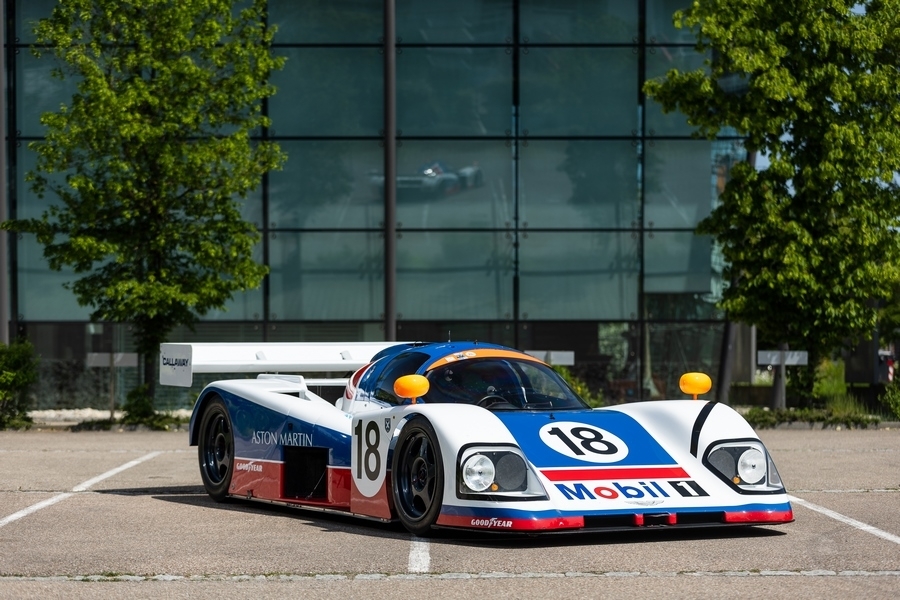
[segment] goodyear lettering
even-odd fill
[[[186,367],[189,365],[190,359],[186,358],[170,358],[163,355],[162,360],[163,366]]]
[[[311,434],[298,432],[286,432],[278,434],[274,432],[257,430],[252,433],[251,444],[269,445],[278,444],[286,446],[313,446]]]
[[[262,472],[263,470],[262,465],[251,463],[238,463],[235,468],[237,471],[241,471]]]
[[[599,486],[590,491],[584,483],[576,483],[571,488],[565,484],[556,484],[557,489],[569,500],[593,500],[599,498],[612,500],[620,497],[626,499],[659,498],[670,498],[672,490],[682,497],[699,497],[710,495],[694,480],[678,480],[676,481],[659,482],[653,481],[648,482],[638,481],[635,486],[614,482],[607,486]],[[662,484],[666,484],[665,488]]]
[[[512,520],[501,520],[496,518],[471,519],[470,526],[494,528],[512,528]]]

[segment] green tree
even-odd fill
[[[132,323],[151,389],[159,345],[176,325],[190,325],[210,310],[222,308],[236,291],[257,287],[268,270],[251,258],[260,233],[240,215],[241,200],[261,182],[262,173],[280,167],[285,158],[277,144],[251,140],[251,134],[270,124],[261,109],[262,101],[276,92],[267,78],[285,62],[270,51],[274,29],[265,25],[266,0],[63,0],[36,27],[36,55],[51,53],[59,60],[54,76],[77,79],[77,93],[56,112],[42,115],[46,138],[28,145],[37,155],[37,168],[26,176],[38,197],[52,191],[60,200],[39,218],[4,222],[5,229],[36,234],[52,270],[68,267],[81,277],[68,285],[81,305],[93,307],[92,319]]]
[[[726,126],[744,136],[748,152],[766,154],[770,164],[759,170],[749,163],[735,164],[718,206],[697,230],[712,235],[721,243],[733,284],[724,294],[722,306],[733,320],[756,325],[764,337],[809,352],[809,368],[792,377],[805,397],[811,397],[815,366],[833,349],[852,340],[870,336],[877,324],[876,301],[888,298],[899,279],[900,248],[895,230],[900,212],[894,178],[900,167],[900,3],[896,0],[794,0],[771,2],[764,0],[695,0],[689,9],[675,13],[675,26],[690,28],[697,37],[697,50],[712,57],[704,69],[688,72],[670,71],[664,78],[645,83],[645,92],[667,111],[681,110],[700,137],[713,138]]]

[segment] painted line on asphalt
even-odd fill
[[[408,562],[408,572],[413,573],[428,573],[430,570],[430,545],[427,540],[413,536],[410,543],[410,548]]]
[[[895,535],[862,522],[851,518],[826,508],[796,497],[789,495],[789,500],[811,510],[815,511],[843,523],[853,527],[897,544],[900,544],[900,536]]]
[[[131,461],[95,477],[87,480],[77,485],[69,492],[64,492],[50,498],[37,503],[1,519],[0,520],[0,527],[4,526],[40,510],[53,505],[72,496],[76,493],[87,491],[92,486],[104,480],[141,463],[156,457],[164,453],[161,451],[155,451]]]
[[[517,579],[568,579],[587,578],[660,579],[683,578],[783,578],[787,577],[862,578],[883,577],[900,578],[900,571],[892,570],[814,570],[709,571],[645,572],[638,571],[606,572],[479,572],[475,573],[457,572],[417,574],[402,573],[398,574],[378,573],[296,575],[286,574],[179,575],[175,574],[137,575],[108,575],[104,574],[84,575],[24,576],[0,576],[0,582],[37,582],[54,583],[75,581],[80,582],[165,582],[179,581],[188,582],[228,582],[345,581],[476,580]]]

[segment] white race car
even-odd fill
[[[233,497],[401,523],[416,536],[440,527],[513,532],[561,532],[779,524],[793,521],[792,508],[771,457],[751,426],[736,412],[724,404],[691,399],[642,402],[590,409],[550,366],[524,352],[483,342],[413,343],[378,343],[334,344],[163,344],[161,348],[161,384],[190,386],[193,372],[260,372],[353,373],[346,379],[311,379],[302,375],[260,374],[257,379],[231,379],[211,383],[199,394],[190,423],[190,445],[197,445],[201,478],[209,495],[217,500]],[[704,374],[689,374],[682,378],[682,390],[691,396],[709,390],[710,381]],[[337,383],[344,392],[332,402],[324,390]]]
[[[420,165],[414,173],[398,175],[396,181],[398,198],[409,197],[434,198],[442,197],[454,194],[464,190],[483,186],[484,181],[482,171],[477,164],[465,166],[459,169],[455,169],[442,161],[431,161]],[[384,175],[379,173],[372,173],[369,180],[383,194],[384,182]]]

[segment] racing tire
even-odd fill
[[[426,536],[436,521],[441,511],[444,488],[444,478],[442,458],[436,435],[432,426],[426,419],[420,417],[409,421],[400,432],[394,451],[392,461],[392,492],[395,509],[401,523],[411,533],[418,536]]]
[[[227,408],[220,397],[216,396],[208,401],[201,418],[198,445],[199,466],[204,487],[211,498],[216,501],[222,501],[227,498],[234,469],[234,438],[232,424]]]

